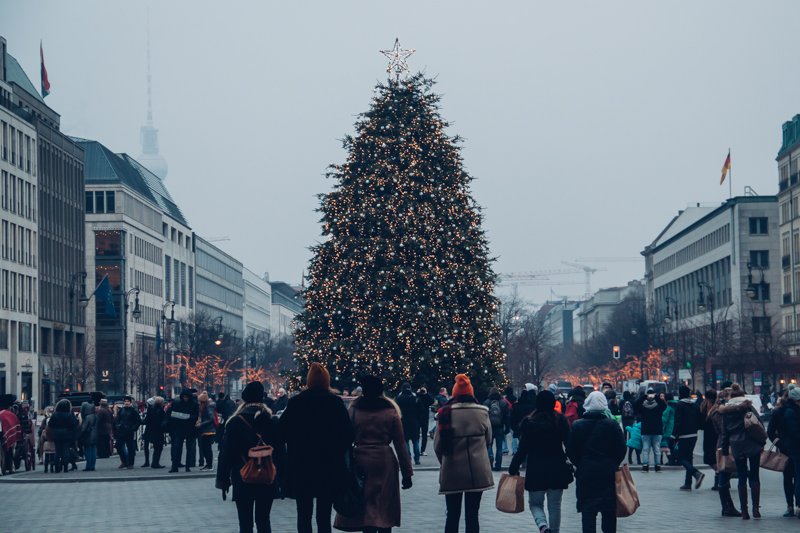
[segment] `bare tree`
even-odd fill
[[[539,384],[543,376],[549,373],[556,359],[556,353],[553,347],[553,335],[545,320],[546,316],[542,311],[524,315],[522,326],[510,341],[508,360],[513,382],[516,386],[520,386],[529,380],[535,384]]]

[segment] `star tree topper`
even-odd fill
[[[392,73],[393,71],[398,81],[399,79],[400,75],[409,71],[409,68],[406,59],[414,53],[416,49],[403,49],[400,47],[399,38],[396,38],[393,48],[390,50],[380,50],[380,52],[390,60],[389,64],[386,69],[387,73]]]

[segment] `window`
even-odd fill
[[[750,264],[755,267],[769,268],[769,250],[750,250]]]
[[[189,266],[188,269],[188,278],[189,306],[190,310],[194,308],[194,294],[193,267]]]
[[[30,352],[32,348],[32,325],[28,323],[19,322],[19,351]]]
[[[176,238],[177,232],[175,228],[171,228],[171,239],[174,243],[176,240]]]
[[[164,223],[162,223],[162,233],[164,237],[167,237],[168,235],[169,228],[168,224]]]
[[[178,259],[173,258],[173,268],[174,290],[174,301],[179,304],[180,292],[180,263]]]
[[[770,317],[766,316],[760,316],[758,317],[752,317],[752,321],[753,331],[756,334],[766,334],[770,333],[771,328],[771,324]]]
[[[104,203],[105,193],[102,191],[95,191],[95,213],[105,213],[105,201]]]
[[[98,256],[114,256],[118,257],[122,255],[123,247],[122,236],[122,232],[118,231],[95,231],[95,254]]]
[[[8,126],[6,122],[2,122],[2,159],[7,161],[8,157]]]
[[[180,264],[181,288],[181,300],[180,305],[186,307],[186,266],[185,262]]]
[[[107,191],[105,194],[105,205],[107,213],[115,213],[115,191]]]
[[[0,349],[7,350],[9,347],[9,320],[5,319],[0,319]]]
[[[8,185],[8,174],[6,171],[2,171],[2,192],[1,190],[2,197],[2,201],[1,205],[3,209],[8,209],[8,192],[9,194]]]
[[[88,190],[85,194],[85,203],[86,213],[94,213],[94,192]]]
[[[164,277],[165,293],[165,297],[167,301],[171,301],[171,259],[169,255],[165,255],[165,264]]]
[[[749,217],[749,233],[752,235],[764,235],[768,234],[768,217]]]

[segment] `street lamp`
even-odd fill
[[[175,301],[166,301],[162,307],[162,316],[161,314],[162,329],[166,335],[169,326],[173,325],[176,322],[174,314]],[[163,339],[159,350],[162,357],[161,374],[160,379],[161,385],[166,385],[166,366],[167,344],[172,338],[172,333],[170,330],[168,339]],[[168,319],[166,315],[166,308],[171,305],[171,312]],[[175,362],[171,360],[171,365]]]
[[[71,390],[75,389],[73,369],[73,360],[75,349],[77,345],[74,338],[75,306],[75,295],[79,292],[79,297],[78,301],[82,311],[88,305],[89,299],[86,294],[86,288],[85,281],[88,274],[84,271],[80,271],[72,274],[69,287],[70,323],[70,334],[69,359],[69,369],[70,381],[69,386]]]
[[[139,305],[139,297],[140,289],[135,287],[124,293],[124,312],[123,335],[123,389],[127,389],[127,379],[128,375],[127,368],[127,328],[129,303],[130,295],[135,294],[134,305],[131,315],[134,320],[138,321],[141,316],[141,311]],[[127,393],[127,390],[123,390],[122,393]]]
[[[222,329],[222,323],[223,317],[218,315],[214,320],[217,324],[216,332],[218,332],[215,341],[214,339],[214,344],[218,347],[222,345],[224,337]]]
[[[673,298],[667,295],[665,299],[666,305],[666,311],[663,321],[667,324],[671,323],[673,319],[677,320],[678,316],[678,302]],[[674,311],[674,317],[671,313],[670,308],[670,303],[674,304],[673,305]]]
[[[710,318],[711,356],[712,361],[716,356],[716,335],[714,307],[714,300],[713,289],[711,285],[704,281],[698,281],[699,296],[698,298],[697,305],[698,309],[702,312],[708,309]],[[707,353],[706,356],[706,361],[708,361]],[[704,289],[706,289],[706,293],[704,295]]]

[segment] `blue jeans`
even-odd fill
[[[409,455],[410,457],[412,454],[412,443],[413,445],[413,456],[415,463],[419,462],[420,455],[419,438],[415,439],[407,438],[406,443]]]
[[[493,428],[493,440],[495,447],[495,453],[493,453],[492,444],[488,445],[488,453],[490,462],[494,461],[494,468],[498,470],[502,468],[503,448],[503,443],[505,440],[505,435],[502,428],[501,428],[496,431]]]
[[[517,453],[519,444],[519,438],[515,437],[512,437],[512,453],[515,454]]]
[[[85,465],[85,469],[90,471],[95,470],[96,461],[97,457],[97,448],[95,444],[91,446],[85,446],[84,449],[86,463]]]
[[[653,451],[654,461],[654,465],[659,465],[661,453],[660,450],[660,444],[662,439],[662,435],[642,435],[641,437],[643,445],[642,454],[642,464],[646,466],[649,465],[649,453],[651,448]]]
[[[563,490],[559,489],[551,489],[544,491],[529,491],[529,507],[538,528],[540,529],[544,526],[548,526],[548,516],[549,518],[549,528],[552,533],[559,533],[561,516],[561,506]],[[544,500],[546,495],[547,497],[547,516],[545,515],[544,506]]]

